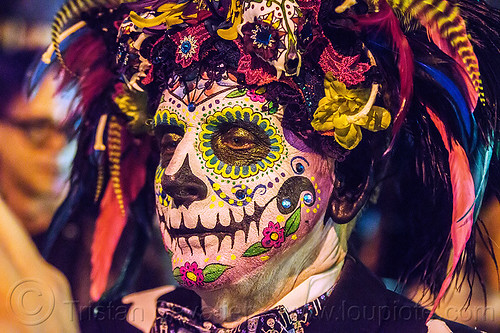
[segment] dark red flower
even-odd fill
[[[257,21],[253,23],[247,23],[242,26],[241,31],[243,35],[243,41],[246,52],[253,53],[265,61],[271,61],[277,59],[278,55],[278,46],[280,42],[280,32],[267,22]]]

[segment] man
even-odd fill
[[[2,104],[0,108],[0,139],[3,143],[0,149],[0,213],[1,219],[0,272],[0,295],[3,300],[0,307],[0,326],[4,332],[77,332],[78,328],[69,285],[63,274],[45,261],[38,251],[31,237],[37,237],[46,230],[63,194],[65,177],[69,174],[69,159],[64,163],[60,155],[64,153],[71,154],[71,149],[65,149],[67,145],[66,136],[60,124],[68,109],[71,99],[69,95],[58,91],[58,72],[53,65],[37,87],[36,92],[30,99],[27,93],[22,87],[28,67],[35,60],[37,52],[31,51],[19,51],[10,53],[0,52],[0,93]]]
[[[75,145],[68,145],[66,134],[61,126],[72,101],[72,95],[68,92],[58,93],[58,75],[56,70],[51,70],[30,99],[23,85],[24,79],[30,65],[37,57],[37,51],[20,51],[8,53],[3,51],[0,57],[0,68],[1,74],[0,85],[2,100],[0,111],[0,140],[11,143],[0,148],[0,195],[32,236],[37,236],[46,231],[54,213],[64,195],[65,182],[69,175],[70,163]]]
[[[498,63],[498,13],[481,4],[413,1],[396,2],[304,1],[140,1],[79,16],[83,5],[73,2],[64,6],[54,25],[54,42],[71,18],[84,18],[61,35],[66,37],[86,26],[90,29],[62,54],[56,42],[53,52],[81,85],[84,117],[70,195],[61,211],[72,211],[82,202],[95,202],[98,215],[94,244],[92,297],[99,301],[82,324],[83,331],[220,332],[294,332],[402,332],[475,331],[443,319],[386,289],[348,251],[347,241],[356,218],[384,177],[389,177],[409,203],[402,215],[415,232],[415,252],[407,257],[439,304],[457,268],[472,232],[474,217],[481,203],[492,152],[496,99],[490,79],[497,67],[479,74],[481,62]],[[173,273],[180,285],[196,292],[169,288],[129,296],[108,304],[121,295],[116,286],[103,295],[114,249],[127,220],[147,228],[152,212],[152,185],[165,246],[172,257]],[[480,35],[489,43],[476,43]],[[65,224],[63,218],[54,220],[57,225]],[[152,142],[151,133],[157,138],[157,148]]]

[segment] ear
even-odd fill
[[[360,145],[351,151],[342,161],[336,160],[334,166],[334,185],[330,200],[329,206],[325,220],[326,222],[330,216],[335,223],[342,224],[350,222],[359,212],[366,203],[369,198],[374,185],[374,164],[372,152],[368,151],[367,146],[363,147]]]

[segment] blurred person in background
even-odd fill
[[[52,70],[38,88],[36,95],[29,99],[26,92],[22,88],[23,80],[26,70],[37,54],[32,51],[20,51],[7,55],[3,55],[0,64],[0,141],[6,143],[0,146],[0,194],[2,198],[32,236],[38,236],[46,230],[64,192],[64,185],[69,174],[72,146],[68,146],[66,136],[60,125],[71,101],[67,93],[57,94],[57,72]]]
[[[46,230],[64,189],[63,184],[68,172],[68,165],[64,166],[59,156],[67,146],[66,136],[59,125],[62,114],[68,110],[70,98],[57,90],[57,71],[52,67],[38,86],[33,97],[28,98],[23,83],[27,69],[37,53],[32,51],[17,51],[10,53],[1,51],[0,57],[0,232],[0,297],[7,302],[0,302],[0,332],[78,332],[78,323],[74,312],[72,299],[68,283],[63,274],[49,264],[42,258],[30,236],[38,236]]]

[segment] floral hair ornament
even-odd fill
[[[301,64],[301,55],[298,49],[297,40],[298,24],[302,14],[299,5],[293,0],[283,0],[279,1],[269,1],[265,2],[249,1],[244,3],[243,20],[238,29],[240,34],[244,39],[245,47],[248,52],[254,54],[275,67],[278,80],[284,71],[288,75],[298,75]]]
[[[176,33],[172,38],[177,45],[176,56],[175,62],[179,64],[184,68],[189,66],[194,61],[199,61],[199,53],[201,44],[207,39],[209,38],[209,34],[204,26],[205,25],[198,25],[196,26],[187,28],[181,32]]]
[[[363,73],[367,71],[371,65],[375,65],[375,60],[369,51],[367,53],[372,64],[358,63],[359,55],[352,57],[339,55],[334,49],[327,57],[323,51],[321,63],[326,73],[324,81],[325,95],[319,102],[318,107],[314,114],[311,124],[314,129],[325,135],[334,136],[336,142],[344,148],[350,150],[354,149],[362,139],[361,127],[373,132],[387,129],[391,122],[391,113],[384,108],[374,105],[378,91],[378,84],[373,83],[371,89],[361,88],[354,88],[350,89],[346,86],[354,85],[363,82],[365,78]]]
[[[141,92],[134,89],[129,89],[126,83],[117,83],[115,86],[115,94],[112,96],[115,103],[121,111],[121,112],[127,116],[127,128],[135,135],[148,132],[149,128],[148,123],[149,118],[147,114],[147,95],[145,92]]]

